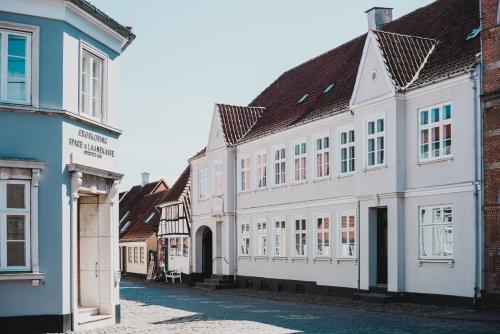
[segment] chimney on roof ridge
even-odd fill
[[[374,7],[364,12],[367,14],[368,24],[368,28],[371,30],[378,30],[384,25],[392,21],[392,12],[393,8],[381,7]]]
[[[150,181],[149,182],[150,177],[150,173],[146,172],[144,172],[141,174],[142,178],[142,186],[143,186],[149,183]]]

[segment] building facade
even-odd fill
[[[414,296],[441,296],[449,299],[478,297],[482,286],[481,204],[478,187],[481,183],[480,128],[478,53],[479,3],[462,0],[439,0],[393,21],[390,8],[374,8],[367,11],[369,28],[367,33],[284,73],[245,108],[216,104],[207,147],[191,159],[193,263],[193,271],[233,276],[239,286],[283,291],[349,295],[358,290],[374,290]],[[213,237],[206,241],[206,230]]]
[[[121,178],[117,164],[119,131],[119,60],[122,53],[135,37],[131,30],[121,25],[85,1],[44,1],[6,0],[0,2],[0,146],[0,293],[0,326],[3,331],[24,332],[63,332],[88,326],[89,321],[95,326],[119,322],[120,315],[118,258],[116,254],[118,243],[118,200],[117,185]]]
[[[481,24],[483,80],[481,100],[483,111],[483,118],[482,122],[483,130],[484,182],[484,232],[485,248],[484,252],[485,288],[487,295],[496,300],[500,301],[500,79],[500,6],[498,0],[482,0],[482,20]]]
[[[143,180],[142,184],[133,187],[121,196],[119,204],[120,210],[119,233],[120,237],[119,244],[119,254],[120,268],[122,275],[131,274],[146,278],[150,274],[150,270],[154,271],[156,268],[156,260],[158,249],[156,234],[160,219],[160,213],[157,209],[157,205],[164,202],[168,195],[169,191],[168,186],[164,180],[160,180],[155,182],[149,182],[149,178],[148,173],[143,173]]]
[[[190,240],[191,219],[190,202],[191,204],[190,187],[190,169],[188,166],[182,173],[170,189],[169,193],[164,202],[156,207],[161,213],[159,225],[157,233],[158,243],[158,265],[164,273],[175,271],[183,276],[183,280],[190,277],[191,271],[191,238]]]

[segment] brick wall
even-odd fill
[[[483,61],[483,94],[481,98],[484,112],[483,117],[483,128],[484,134],[483,138],[484,168],[484,206],[483,210],[485,219],[485,251],[484,258],[485,290],[488,295],[500,301],[500,170],[500,27],[497,20],[499,0],[481,0],[483,18],[481,35],[483,47],[482,51]]]

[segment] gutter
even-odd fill
[[[233,278],[233,282],[236,283],[237,275],[238,253],[238,231],[237,200],[237,190],[238,192],[237,185],[237,180],[238,175],[237,168],[237,146],[233,144],[232,149],[234,153],[234,188],[233,201],[234,223],[234,259]]]

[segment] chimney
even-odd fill
[[[369,30],[378,30],[384,25],[392,21],[392,8],[380,7],[374,7],[364,12],[367,14],[368,26]]]
[[[149,183],[150,173],[146,172],[144,172],[140,175],[142,175],[142,186],[143,186]]]

